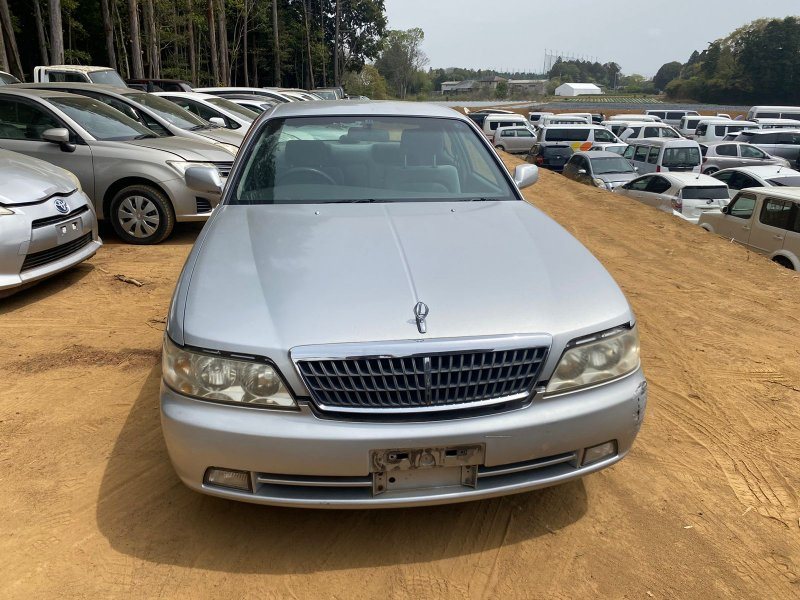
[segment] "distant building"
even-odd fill
[[[458,82],[442,82],[441,89],[442,94],[456,94],[469,93],[475,91],[480,87],[475,80],[466,80]]]
[[[508,89],[510,94],[526,94],[545,95],[548,80],[516,80],[510,79],[507,81]]]
[[[478,87],[485,88],[496,89],[499,83],[508,81],[507,79],[497,76],[489,76],[481,79],[477,81]]]
[[[555,96],[572,97],[583,95],[597,95],[603,93],[600,87],[594,84],[588,83],[566,83],[555,89]]]
[[[457,81],[446,81],[441,83],[441,92],[444,94],[452,92],[461,82]]]

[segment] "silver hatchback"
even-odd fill
[[[703,157],[702,172],[709,175],[726,168],[766,165],[775,165],[790,167],[790,162],[784,158],[772,156],[763,150],[751,144],[740,142],[721,142],[700,145]]]
[[[635,319],[625,296],[597,260],[561,227],[523,199],[518,188],[533,184],[539,175],[535,165],[520,164],[511,178],[484,135],[468,118],[449,109],[417,103],[349,102],[282,104],[256,122],[232,174],[221,205],[202,232],[180,276],[168,319],[162,362],[161,422],[170,458],[181,480],[196,491],[247,502],[326,508],[384,507],[449,503],[510,494],[562,483],[608,467],[628,454],[642,422],[647,397]],[[212,183],[214,172],[192,168],[188,181],[202,190]]]

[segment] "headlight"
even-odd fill
[[[595,186],[601,188],[606,188],[606,182],[603,180],[599,178],[593,178],[592,181]]]
[[[185,177],[186,169],[193,167],[199,167],[216,169],[216,166],[210,162],[201,162],[181,161],[175,160],[177,161],[166,161],[168,165],[174,169],[181,177]]]
[[[2,206],[0,206],[0,215],[11,215],[16,214],[11,210]]]
[[[606,382],[623,376],[637,369],[639,365],[639,341],[637,327],[620,327],[585,338],[578,339],[569,344],[549,382],[546,393],[559,393]]]
[[[164,381],[169,387],[182,394],[204,400],[278,409],[296,409],[297,405],[282,380],[276,369],[266,363],[234,359],[180,349],[165,335],[162,359],[162,370]]]
[[[80,181],[77,176],[73,173],[69,171],[64,172],[74,184],[77,191],[82,191],[82,187]]]
[[[216,144],[229,152],[235,156],[236,156],[240,148],[234,145],[221,142],[216,142]]]

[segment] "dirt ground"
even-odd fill
[[[71,272],[0,303],[0,569],[1,598],[384,598],[391,599],[448,598],[800,598],[800,276],[699,229],[620,197],[545,174],[527,194],[529,200],[557,219],[599,257],[629,296],[639,319],[651,403],[634,451],[617,466],[574,483],[537,492],[460,505],[402,510],[335,512],[283,509],[240,504],[198,495],[180,484],[169,463],[158,422],[159,353],[164,318],[176,278],[197,232],[184,227],[171,241],[156,247],[125,247],[110,238],[99,256]],[[145,283],[141,288],[114,279],[120,273]]]

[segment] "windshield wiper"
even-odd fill
[[[389,200],[377,199],[343,199],[339,200],[335,200],[327,202],[328,203],[336,204],[351,203],[375,203],[390,202]]]

